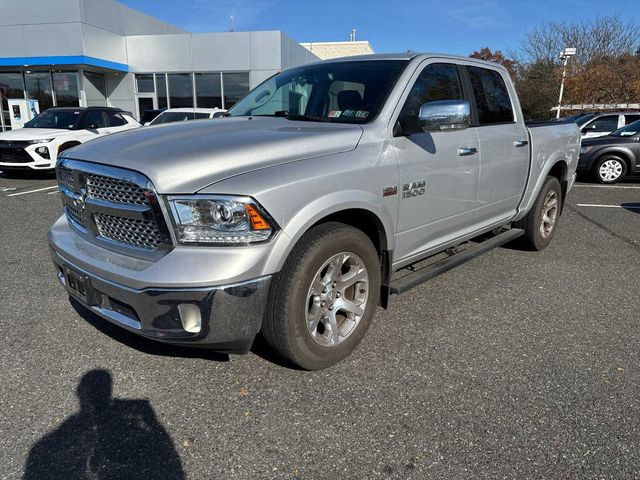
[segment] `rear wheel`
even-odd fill
[[[541,250],[547,247],[554,235],[559,218],[562,201],[562,192],[560,184],[557,178],[549,176],[546,180],[532,208],[524,218],[514,223],[514,227],[524,229],[525,233],[521,240],[521,244],[526,248],[534,250]]]
[[[271,288],[269,306],[263,325],[263,335],[269,344],[282,356],[298,366],[310,370],[326,368],[347,357],[357,346],[365,334],[375,313],[380,289],[380,265],[377,252],[369,237],[359,230],[343,224],[333,222],[316,226],[304,235],[292,251],[283,268],[274,279]]]
[[[616,156],[609,156],[605,155],[597,161],[594,167],[594,176],[599,183],[610,184],[618,182],[626,175],[627,167],[626,162],[622,159]]]

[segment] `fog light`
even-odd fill
[[[179,304],[178,308],[184,330],[190,333],[199,333],[201,330],[201,314],[200,310],[198,306],[193,304],[183,303],[185,304]]]
[[[50,159],[49,151],[47,147],[46,146],[36,147],[36,152],[42,157],[46,159]]]

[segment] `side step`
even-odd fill
[[[413,273],[391,282],[390,289],[390,294],[400,294],[412,288],[452,269],[485,253],[495,248],[505,244],[519,237],[524,234],[524,230],[512,228],[486,240],[472,246],[458,253],[443,259]]]

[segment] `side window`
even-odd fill
[[[103,111],[99,110],[88,110],[85,117],[84,122],[84,128],[103,128],[108,127],[103,114]]]
[[[612,132],[618,128],[618,115],[608,115],[599,117],[586,126],[586,132],[591,132],[608,133]]]
[[[119,113],[115,112],[106,112],[107,121],[109,126],[112,127],[116,127],[126,125],[126,120]]]
[[[500,123],[515,122],[514,118],[513,109],[507,88],[503,79],[499,72],[485,68],[475,67],[467,67],[467,71],[469,75],[475,98],[478,112],[480,126]]]
[[[405,133],[422,132],[418,118],[419,110],[422,105],[429,102],[443,100],[458,100],[464,98],[461,83],[456,65],[452,64],[434,63],[425,67],[416,80],[401,111],[398,119],[402,128]]]
[[[634,114],[630,114],[632,115],[625,115],[625,125],[629,125],[631,123],[636,122],[634,121],[640,120],[640,115]]]

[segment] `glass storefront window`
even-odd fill
[[[56,98],[56,105],[60,107],[76,107],[80,105],[79,87],[78,74],[74,72],[56,72],[52,74],[54,90]]]
[[[165,74],[155,74],[156,83],[156,87],[158,106],[159,109],[168,108],[167,97],[166,79]]]
[[[53,107],[52,87],[51,78],[51,74],[48,72],[25,72],[25,82],[28,98],[38,100],[40,113],[47,109]]]
[[[137,90],[138,93],[154,93],[154,83],[153,74],[136,74],[135,77],[136,78]]]
[[[229,109],[249,92],[249,72],[243,73],[223,73],[224,95],[224,108]]]
[[[195,76],[197,107],[204,108],[222,108],[221,78],[220,73],[196,73]]]
[[[185,74],[181,73],[179,74],[169,74],[168,77],[169,86],[170,106],[172,108],[194,107],[192,76],[189,72]]]
[[[14,73],[0,73],[0,93],[2,112],[5,128],[10,130],[11,126],[10,116],[8,108],[8,99],[24,99],[24,88],[22,74],[18,72]]]

